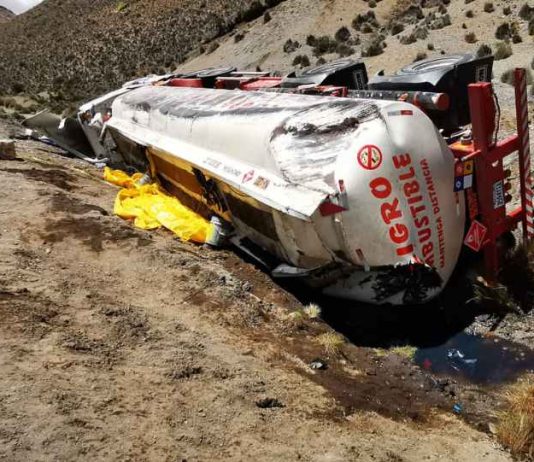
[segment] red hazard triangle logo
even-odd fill
[[[475,220],[474,219],[464,240],[464,244],[476,252],[480,250],[484,243],[484,239],[487,233],[487,227],[481,223]]]

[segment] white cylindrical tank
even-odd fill
[[[409,103],[286,94],[156,86],[137,89],[116,99],[108,128],[144,146],[157,163],[196,172],[216,181],[226,204],[217,204],[192,192],[215,212],[232,221],[237,231],[292,265],[309,271],[309,278],[324,286],[328,294],[380,303],[404,303],[424,301],[439,292],[454,270],[462,244],[465,215],[463,195],[454,192],[454,159],[445,142],[426,115]],[[166,170],[167,179],[187,191],[183,185]]]

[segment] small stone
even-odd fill
[[[5,139],[0,139],[0,160],[12,160],[16,159],[16,156],[15,143],[13,140]]]

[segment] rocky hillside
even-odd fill
[[[3,23],[5,23],[11,20],[15,15],[12,11],[2,6],[0,6],[0,24]]]
[[[464,52],[493,53],[496,58],[495,69],[497,78],[512,66],[532,67],[534,55],[534,3],[523,0],[490,1],[484,0],[333,0],[327,1],[287,0],[264,17],[240,26],[211,45],[206,52],[200,52],[180,67],[187,70],[229,64],[247,68],[276,69],[287,71],[321,63],[346,56],[363,57],[371,75],[382,69],[392,72],[416,60],[446,54]]]
[[[497,59],[495,67],[497,77],[513,66],[533,66],[534,5],[521,0],[274,0],[123,0],[96,0],[89,2],[70,0],[46,0],[37,7],[7,23],[0,25],[0,36],[6,39],[0,50],[0,93],[36,93],[46,91],[59,101],[77,101],[108,90],[136,76],[181,69],[196,69],[219,65],[232,65],[248,69],[275,69],[286,71],[332,60],[342,56],[363,57],[371,74],[381,69],[392,71],[415,60],[447,53],[465,52],[494,53]]]
[[[57,99],[78,100],[114,87],[135,76],[156,72],[163,72],[173,69],[184,60],[188,52],[207,42],[232,30],[237,23],[251,20],[263,14],[266,9],[277,4],[281,0],[264,0],[264,4],[254,0],[150,0],[97,0],[80,2],[76,0],[45,0],[35,8],[7,23],[0,25],[0,36],[3,42],[0,48],[0,93],[36,93],[45,90],[56,95]]]

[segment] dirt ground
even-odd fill
[[[377,354],[373,347],[347,342],[338,355],[327,355],[316,338],[332,328],[322,320],[301,320],[288,314],[301,306],[295,296],[275,285],[269,277],[228,250],[214,250],[180,242],[164,231],[144,232],[111,214],[117,189],[103,182],[100,171],[83,163],[57,155],[52,148],[30,141],[17,141],[18,160],[0,161],[0,456],[0,460],[13,461],[131,460],[136,461],[434,461],[505,461],[511,458],[493,439],[487,427],[498,400],[494,391],[440,381],[399,353]],[[457,399],[466,404],[466,412],[458,417],[451,410]],[[329,366],[326,370],[311,369],[308,363],[319,357]],[[0,138],[8,128],[0,126]]]

